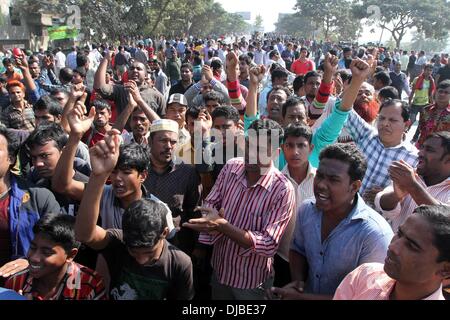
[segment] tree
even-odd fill
[[[390,2],[375,0],[364,0],[359,3],[354,5],[354,12],[356,17],[363,18],[368,18],[368,23],[372,25],[376,24],[383,29],[389,31],[396,44],[396,48],[400,48],[402,40],[409,30],[415,27],[419,33],[423,33],[425,36],[436,39],[443,39],[447,37],[450,26],[450,21],[448,18],[450,14],[450,6],[446,0],[398,0]],[[371,5],[375,8],[379,8],[379,15],[374,15],[371,19],[367,10]]]
[[[279,19],[276,24],[276,33],[287,34],[299,38],[310,37],[308,36],[314,37],[314,33],[316,30],[314,23],[312,19],[305,19],[299,13],[291,14],[282,15]]]
[[[258,14],[255,19],[254,26],[254,30],[257,31],[264,31],[263,25],[263,21],[262,16]]]

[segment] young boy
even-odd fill
[[[102,277],[96,272],[73,261],[78,252],[80,243],[76,241],[74,228],[75,218],[68,215],[47,214],[37,222],[33,229],[35,236],[31,243],[27,256],[29,263],[29,268],[10,277],[6,283],[6,288],[14,290],[33,300],[106,300],[106,293]]]

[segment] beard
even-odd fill
[[[371,124],[376,118],[379,112],[380,107],[378,102],[374,100],[369,101],[371,102],[359,102],[355,103],[354,108],[355,112],[357,112],[367,123]]]

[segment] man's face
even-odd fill
[[[57,148],[55,142],[52,140],[41,146],[40,145],[36,145],[30,150],[30,154],[33,166],[37,171],[41,177],[46,178],[51,178],[53,175],[58,162],[61,155],[61,151]]]
[[[201,86],[202,84],[201,91],[202,95],[204,95],[208,92],[212,91],[213,89],[212,85],[206,80],[201,80]]]
[[[3,66],[6,68],[7,72],[11,73],[14,72],[14,65],[12,63],[8,63]]]
[[[284,86],[286,86],[288,82],[288,78],[286,77],[282,77],[278,78],[274,78],[272,85],[275,86],[279,85]]]
[[[287,162],[290,168],[301,168],[308,163],[308,158],[312,150],[312,146],[311,146],[306,138],[302,137],[288,136],[285,140],[284,144],[282,146],[283,151]]]
[[[186,120],[187,124],[187,129],[191,137],[191,142],[194,143],[195,137],[201,134],[203,138],[204,137],[208,135],[209,135],[209,131],[210,129],[205,121],[198,119],[194,119],[193,117],[189,116],[188,116]],[[201,133],[199,129],[199,128],[201,128]]]
[[[286,111],[285,118],[284,116],[283,123],[284,127],[286,127],[290,124],[303,125],[307,125],[307,118],[306,109],[304,104],[297,104],[297,105],[289,107]]]
[[[325,212],[333,212],[349,205],[353,199],[358,187],[357,187],[356,182],[352,182],[349,173],[349,164],[339,160],[324,158],[320,162],[314,182],[314,193],[316,201],[316,208]]]
[[[220,131],[221,132],[222,140],[222,144],[226,146],[227,140],[227,132],[233,136],[233,137],[237,135],[238,129],[237,125],[235,124],[233,120],[227,119],[224,117],[216,117],[213,122],[213,128]],[[233,142],[234,144],[234,140],[233,138]]]
[[[308,52],[306,50],[302,50],[300,53],[300,57],[303,59],[307,58],[307,56]]]
[[[440,138],[431,137],[426,140],[423,144],[419,152],[418,162],[417,169],[417,173],[422,176],[426,177],[435,173],[444,173],[449,171],[450,165],[450,155],[445,156],[445,150],[443,146]]]
[[[128,248],[128,252],[136,261],[139,265],[143,265],[150,264],[153,260],[157,258],[157,254],[159,249],[163,243],[162,239],[153,247],[132,248]]]
[[[96,128],[104,128],[105,126],[109,124],[109,122],[111,115],[110,111],[106,108],[101,109],[97,108],[94,120],[94,124]]]
[[[130,67],[129,74],[129,80],[133,80],[134,81],[139,85],[143,84],[145,80],[146,76],[146,72],[145,65],[139,62],[133,62]]]
[[[27,258],[29,261],[29,273],[32,278],[39,279],[58,274],[65,265],[73,260],[77,252],[75,248],[68,254],[61,245],[51,240],[45,234],[38,233],[32,241],[31,240],[30,248],[27,254]]]
[[[184,68],[181,68],[181,77],[182,81],[189,82],[192,80],[193,76],[193,75],[190,69],[186,67],[182,67]]]
[[[220,106],[220,105],[219,101],[215,100],[209,100],[205,102],[205,106],[210,114],[212,114],[212,113],[216,108]]]
[[[154,135],[151,140],[151,150],[152,160],[157,162],[160,164],[169,164],[172,160],[172,156],[178,142],[178,133],[170,131],[159,131],[154,133]]]
[[[436,92],[435,96],[436,102],[439,106],[448,106],[450,103],[450,87],[446,87],[448,88],[439,88]]]
[[[151,70],[154,71],[159,71],[159,66],[157,60],[150,60],[149,65]]]
[[[135,138],[141,138],[147,135],[149,131],[150,126],[150,122],[146,116],[144,112],[143,113],[140,109],[136,109],[132,114],[131,116],[130,125],[132,131]]]
[[[166,114],[166,119],[168,119],[173,120],[177,122],[180,128],[184,127],[187,108],[187,106],[182,105],[178,103],[172,103],[167,107]]]
[[[387,255],[384,266],[384,270],[389,277],[405,284],[425,285],[442,281],[442,276],[439,272],[443,270],[445,262],[436,262],[439,255],[439,251],[433,244],[433,236],[431,228],[429,224],[424,217],[412,213],[407,219],[403,225],[399,227],[398,231],[392,240],[388,248]]]
[[[271,93],[268,100],[267,107],[270,120],[271,119],[277,121],[282,118],[282,105],[286,102],[287,98],[287,93],[283,90],[275,90],[271,92]]]
[[[241,74],[246,75],[248,74],[249,66],[246,62],[247,61],[241,60],[239,62],[239,70]]]
[[[0,178],[1,178],[5,177],[8,172],[10,167],[13,162],[10,156],[9,156],[7,144],[8,144],[6,138],[2,135],[0,135]]]
[[[367,84],[362,84],[359,90],[357,97],[355,101],[355,105],[361,105],[365,103],[370,103],[374,98],[373,93],[371,89]]]
[[[42,110],[35,110],[35,113],[34,111],[36,126],[38,126],[44,122],[51,122],[60,123],[60,121],[61,119],[54,116],[49,113],[48,110],[44,109]]]
[[[38,63],[36,62],[32,63],[29,66],[30,73],[33,79],[34,79],[38,78],[41,72],[41,70]]]
[[[314,99],[320,86],[321,82],[321,77],[309,77],[306,82],[305,85],[305,93],[308,98],[313,99]]]
[[[72,84],[78,84],[83,83],[84,79],[79,73],[75,72],[73,73]]]
[[[401,71],[402,66],[401,63],[398,62],[395,64],[395,68],[394,69],[396,73],[400,73]]]
[[[115,196],[120,199],[131,197],[137,193],[141,188],[142,183],[144,182],[147,176],[147,172],[140,173],[135,169],[127,168],[129,169],[123,169],[115,168],[110,176],[112,188]]]
[[[344,59],[346,59],[346,60],[350,58],[351,58],[352,54],[352,51],[347,51],[345,52],[344,53]]]
[[[65,106],[68,100],[68,95],[61,92],[59,92],[52,95],[57,101],[58,99],[59,104],[63,107]]]
[[[271,136],[265,137],[261,135],[255,135],[251,137],[247,136],[245,139],[245,170],[248,172],[252,172],[256,173],[263,174],[266,169],[270,168],[272,161],[272,157],[275,152],[271,144]]]
[[[402,117],[402,109],[399,103],[386,106],[381,109],[378,117],[377,126],[380,139],[383,144],[387,147],[391,147],[399,145],[402,142],[403,136],[408,124]]]
[[[432,72],[432,68],[429,68],[428,67],[424,68],[424,72],[423,70],[424,76],[425,78],[431,76]]]
[[[9,89],[9,93],[10,99],[12,104],[20,103],[24,101],[25,94],[24,93],[20,87],[10,87]]]

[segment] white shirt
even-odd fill
[[[61,51],[59,51],[55,56],[55,66],[60,69],[65,67],[66,65],[66,58],[65,54]]]

